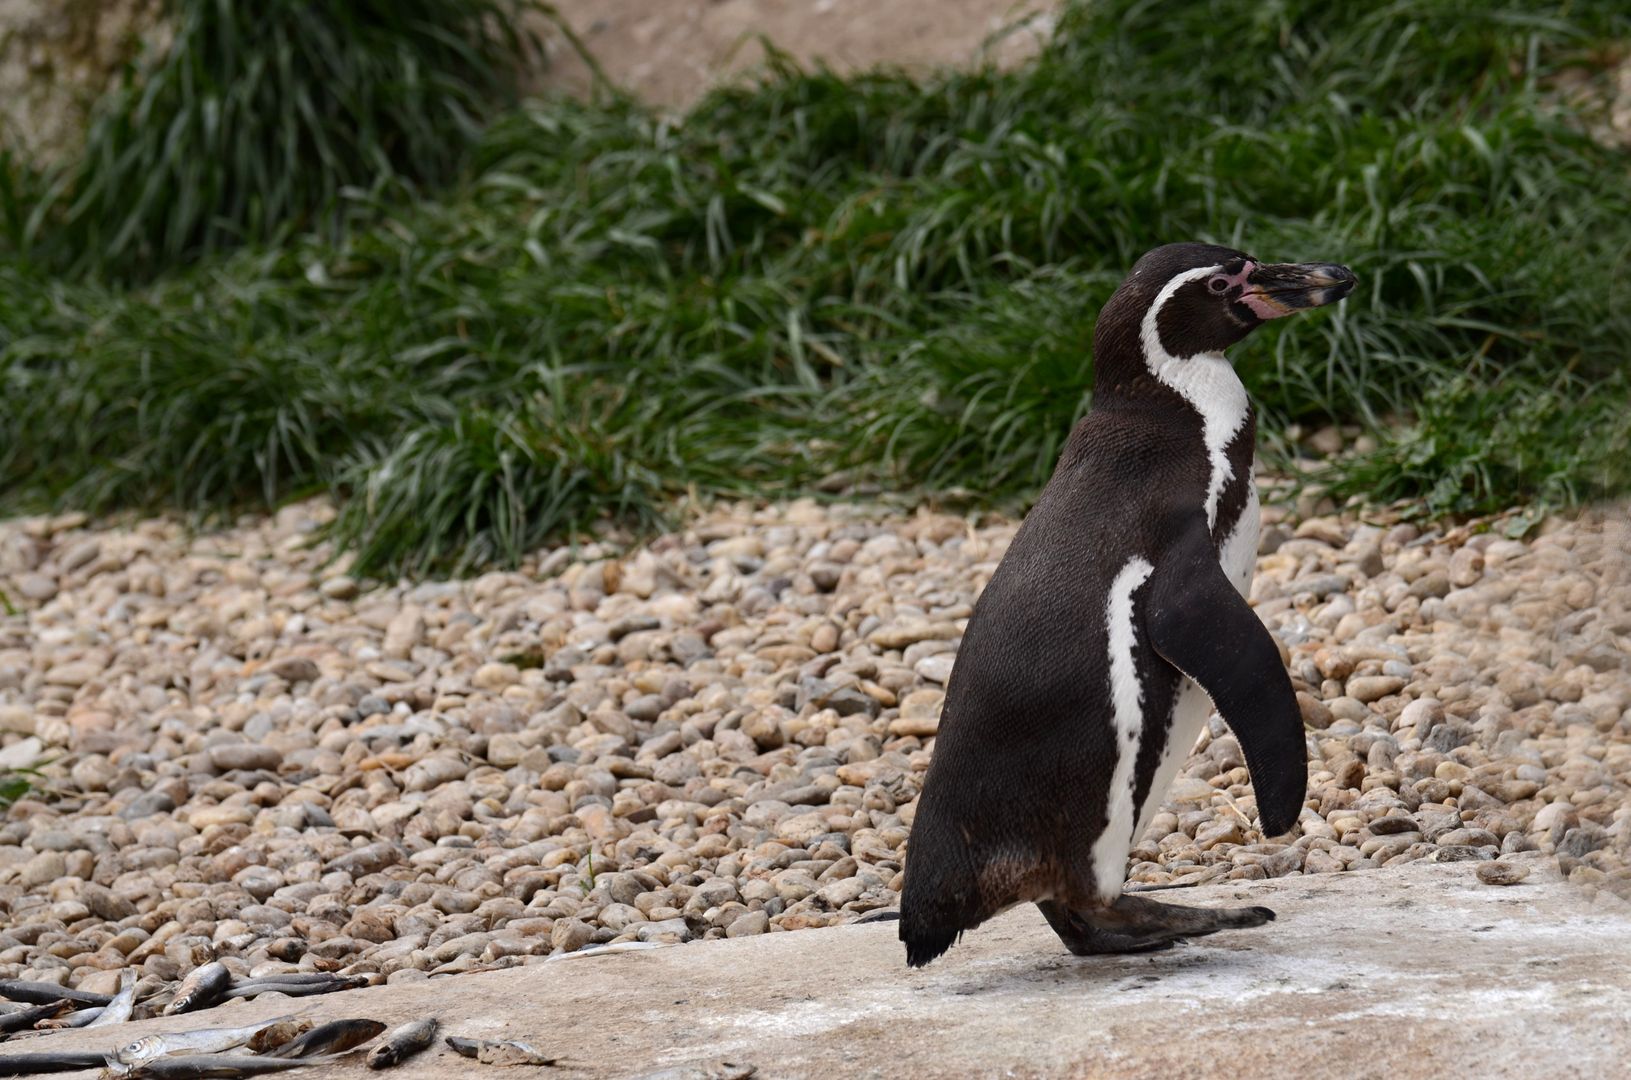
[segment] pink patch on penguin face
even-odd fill
[[[1249,276],[1256,268],[1256,264],[1250,260],[1246,260],[1239,271],[1232,275],[1221,275],[1230,286],[1237,286],[1245,287]]]
[[[1252,290],[1247,279],[1256,268],[1255,262],[1247,260],[1240,271],[1232,275],[1218,275],[1231,288],[1238,286],[1241,290],[1239,298],[1259,319],[1265,321],[1285,316],[1291,313],[1292,309],[1277,302],[1265,294]]]

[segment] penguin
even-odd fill
[[[933,753],[908,841],[898,930],[911,966],[920,967],[946,952],[961,934],[1013,905],[1035,902],[1069,951],[1079,956],[1166,948],[1179,938],[1262,925],[1275,917],[1267,907],[1211,909],[1169,904],[1122,892],[1128,855],[1215,706],[1243,748],[1264,836],[1277,836],[1294,826],[1306,795],[1306,745],[1301,715],[1277,646],[1247,602],[1261,519],[1253,474],[1255,413],[1225,351],[1268,320],[1339,301],[1356,287],[1353,271],[1334,263],[1270,264],[1228,247],[1183,242],[1156,248],[1140,258],[1100,312],[1093,334],[1095,385],[1091,408],[1072,431],[1053,472],[974,607],[950,676]]]

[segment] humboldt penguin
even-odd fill
[[[938,734],[908,844],[899,927],[910,966],[922,966],[946,951],[962,933],[1016,903],[1035,902],[1071,953],[1082,955],[1161,949],[1181,937],[1261,925],[1275,917],[1266,907],[1211,909],[1168,904],[1123,892],[1128,854],[1215,707],[1242,747],[1264,836],[1279,835],[1294,826],[1306,795],[1306,744],[1299,709],[1275,642],[1246,601],[1261,522],[1253,475],[1255,414],[1225,351],[1268,320],[1338,301],[1355,287],[1353,272],[1333,263],[1269,264],[1227,247],[1181,242],[1145,253],[1103,308],[1092,335],[1095,384],[1091,409],[1072,431],[1049,482],[1024,520],[971,615],[948,684]]]

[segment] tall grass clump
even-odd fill
[[[271,239],[287,228],[312,229],[332,221],[347,187],[373,189],[389,183],[438,184],[452,178],[494,108],[513,104],[532,43],[517,18],[524,4],[508,0],[169,0],[166,23],[175,36],[129,70],[121,84],[96,108],[81,157],[56,178],[50,196],[37,204],[26,238],[75,269],[90,268],[133,277],[248,241]]]
[[[1518,0],[1372,4],[1097,1],[1067,8],[1052,45],[1022,70],[950,73],[922,82],[885,72],[849,77],[779,65],[759,85],[716,92],[676,123],[625,100],[543,102],[498,118],[479,141],[462,182],[426,200],[357,194],[358,227],[337,235],[312,230],[206,261],[139,287],[48,280],[0,258],[0,431],[0,506],[165,506],[211,511],[330,491],[343,500],[334,534],[359,553],[359,570],[384,573],[512,562],[543,541],[612,519],[651,525],[678,496],[825,490],[851,482],[1019,508],[1046,478],[1064,435],[1092,398],[1088,345],[1095,314],[1138,254],[1164,241],[1214,239],[1274,260],[1330,259],[1353,265],[1362,285],[1341,307],[1272,324],[1235,351],[1268,429],[1341,420],[1370,427],[1381,449],[1337,464],[1321,478],[1342,493],[1415,501],[1423,511],[1472,513],[1526,501],[1559,505],[1627,489],[1625,348],[1631,340],[1631,152],[1593,140],[1551,88],[1565,70],[1599,79],[1631,32],[1622,4],[1587,1],[1544,11]]]

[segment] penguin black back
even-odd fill
[[[1273,913],[1179,908],[1121,894],[1127,851],[1187,754],[1212,703],[1236,732],[1247,759],[1265,835],[1293,825],[1305,793],[1305,748],[1300,714],[1273,641],[1244,600],[1256,544],[1258,511],[1251,470],[1256,425],[1248,400],[1223,353],[1265,320],[1341,299],[1355,284],[1351,271],[1330,264],[1266,265],[1241,252],[1209,245],[1177,243],[1144,255],[1101,312],[1094,334],[1094,406],[1071,433],[1052,477],[1022,524],[971,616],[948,686],[933,756],[909,842],[899,931],[911,965],[919,967],[947,950],[960,934],[1013,904],[1036,901],[1072,952],[1085,953],[1161,947],[1178,935],[1262,923]]]

